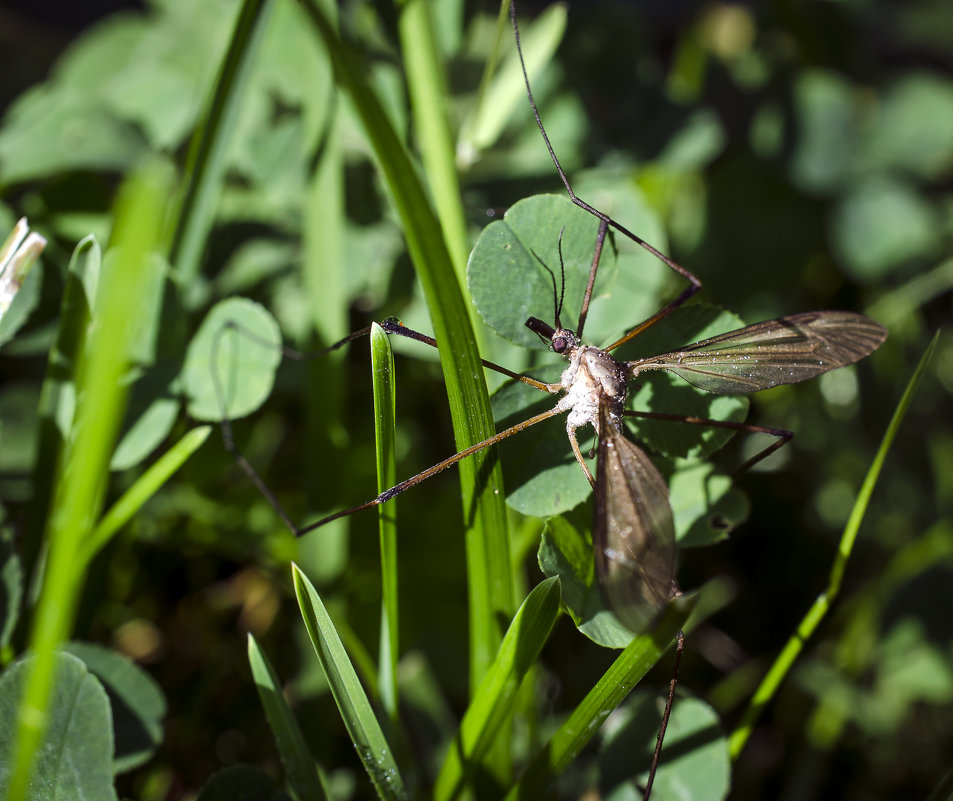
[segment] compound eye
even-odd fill
[[[557,336],[552,339],[551,346],[552,349],[555,353],[560,354],[564,353],[569,347],[569,343],[567,338],[562,336]]]

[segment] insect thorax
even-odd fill
[[[557,406],[569,411],[566,427],[577,428],[590,423],[598,434],[599,428],[599,409],[601,404],[607,404],[611,418],[621,418],[626,398],[627,384],[627,373],[624,364],[613,358],[608,352],[592,346],[579,346],[566,354],[570,361],[561,378],[561,384],[567,391]]]

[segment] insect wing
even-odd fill
[[[676,374],[692,385],[707,391],[723,394],[747,393],[809,379],[828,371],[851,364],[870,354],[885,340],[888,331],[880,324],[858,313],[834,311],[797,314],[755,324],[710,338],[673,352],[627,363],[631,376],[648,369],[663,369]]]
[[[625,625],[637,632],[645,630],[660,608],[664,606],[675,590],[675,543],[674,524],[666,482],[644,451],[624,436],[603,407],[601,415],[593,530],[597,578],[608,606]]]

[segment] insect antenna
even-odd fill
[[[539,264],[549,275],[551,279],[553,293],[554,315],[554,323],[555,329],[561,328],[560,315],[563,303],[563,295],[565,287],[565,271],[563,267],[561,246],[562,234],[561,230],[559,237],[559,246],[558,244],[562,279],[562,287],[557,296],[556,278],[554,272],[539,255],[535,250],[531,249],[532,254]],[[541,338],[546,339],[540,332],[536,332]]]
[[[561,328],[560,315],[563,308],[566,282],[565,275],[565,267],[562,249],[562,243],[565,230],[565,226],[563,226],[560,231],[558,238],[557,247],[560,265],[561,283],[558,301],[555,311],[555,324],[557,328]]]

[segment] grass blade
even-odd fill
[[[415,168],[377,98],[364,78],[366,71],[354,58],[355,48],[347,46],[337,34],[318,2],[306,0],[304,7],[331,56],[339,84],[347,90],[377,158],[403,225],[408,247],[425,296],[438,343],[457,448],[461,450],[493,435],[494,429],[486,387],[466,304],[452,266],[448,250]],[[502,635],[497,618],[510,619],[514,610],[506,513],[503,501],[503,484],[495,448],[461,461],[459,468],[467,534],[470,605],[471,687],[491,663]]]
[[[369,701],[322,601],[314,587],[296,565],[292,565],[293,581],[297,598],[308,633],[350,737],[379,796],[384,799],[404,799],[408,797],[393,753],[385,738]]]
[[[453,143],[446,111],[451,103],[446,87],[445,71],[434,36],[429,3],[424,0],[406,0],[402,4],[398,27],[416,131],[419,139],[421,156],[454,269],[461,287],[466,285],[465,271],[470,247],[463,207],[460,202],[461,192],[455,162]]]
[[[173,233],[169,261],[176,266],[181,286],[191,286],[199,270],[199,264],[214,217],[231,134],[234,130],[251,64],[272,6],[272,0],[244,0],[235,27],[205,118],[196,129],[190,148],[186,171],[187,187],[176,217],[177,226]]]
[[[79,399],[68,452],[57,478],[46,534],[49,552],[41,592],[31,634],[31,648],[35,654],[17,720],[17,743],[7,799],[21,801],[28,791],[30,766],[46,729],[53,685],[54,651],[69,634],[85,572],[77,567],[77,557],[91,533],[105,494],[109,473],[109,463],[123,415],[129,385],[122,379],[128,367],[130,332],[146,302],[143,291],[147,288],[146,261],[157,246],[170,189],[169,172],[155,164],[130,178],[120,192],[112,241],[116,257],[102,279],[103,302],[78,369],[77,395]]]
[[[459,157],[464,164],[472,163],[480,152],[495,144],[514,116],[520,117],[519,107],[526,102],[524,78],[514,46],[495,75],[481,84],[479,100],[462,126],[458,146]],[[556,3],[546,8],[535,20],[525,26],[521,23],[521,39],[528,72],[532,80],[552,59],[564,35],[568,14],[565,4]],[[498,34],[509,33],[509,0],[503,0],[497,26]]]
[[[462,720],[459,731],[450,748],[436,783],[434,798],[438,801],[457,798],[463,790],[470,771],[479,763],[504,723],[511,718],[515,710],[517,692],[526,673],[532,667],[548,637],[559,611],[560,591],[558,578],[554,577],[543,581],[532,590],[514,617],[504,637],[495,660],[483,678]]]
[[[39,402],[39,434],[37,442],[37,458],[33,473],[34,496],[31,502],[23,548],[24,575],[30,583],[38,560],[43,537],[43,527],[48,517],[54,477],[58,472],[57,466],[63,456],[64,434],[58,422],[72,419],[71,401],[76,375],[76,364],[84,343],[96,295],[95,288],[99,280],[102,261],[101,247],[91,234],[76,244],[70,259],[59,315],[59,323],[55,342],[50,350]]]
[[[275,739],[276,745],[287,775],[288,781],[300,801],[330,798],[323,773],[308,749],[303,735],[295,720],[282,692],[279,680],[272,666],[253,636],[248,634],[248,653],[249,663],[256,687]]]
[[[84,543],[80,555],[81,564],[90,561],[121,527],[126,524],[159,489],[205,441],[211,431],[211,426],[199,426],[186,433],[181,439],[142,474],[136,481],[110,508],[102,517],[88,540]]]
[[[730,735],[730,752],[732,760],[736,760],[743,750],[755,723],[762,711],[775,694],[780,684],[803,649],[804,644],[813,634],[836,598],[859,529],[888,452],[919,385],[938,340],[938,333],[925,350],[896,408],[862,485],[843,533],[831,568],[827,587],[816,599],[774,662],[755,692],[741,721]]]
[[[397,722],[398,702],[397,667],[399,656],[399,622],[398,566],[396,505],[393,501],[378,507],[382,582],[380,641],[378,674],[381,703],[392,722]],[[393,353],[388,335],[375,322],[372,326],[370,338],[377,464],[378,492],[383,491],[397,482],[396,469],[396,434],[394,368]]]
[[[543,798],[550,784],[576,757],[596,733],[609,714],[616,708],[668,648],[673,645],[676,634],[684,625],[694,605],[694,599],[686,598],[671,603],[653,632],[635,636],[629,644],[541,751],[532,760],[518,783],[506,796],[506,801]]]

